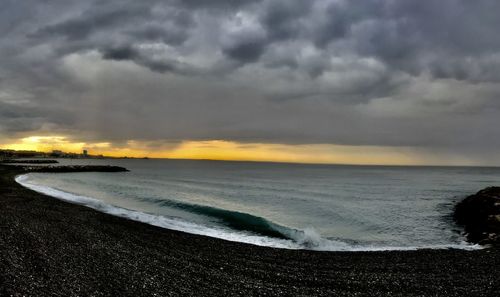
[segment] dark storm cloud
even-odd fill
[[[229,58],[242,63],[257,62],[268,49],[291,40],[300,41],[304,45],[311,44],[323,51],[329,51],[377,57],[391,67],[416,75],[428,71],[440,78],[468,79],[469,75],[460,72],[460,67],[435,68],[436,60],[451,58],[459,59],[465,56],[476,60],[482,55],[494,52],[500,47],[500,42],[494,36],[494,29],[500,22],[490,11],[496,6],[490,1],[481,1],[486,4],[472,4],[466,1],[447,1],[417,3],[413,0],[391,1],[376,0],[366,1],[287,1],[275,0],[271,1],[193,1],[171,2],[146,1],[141,3],[131,2],[126,5],[113,5],[114,0],[104,4],[100,1],[75,17],[40,28],[33,34],[43,40],[67,38],[59,47],[60,52],[66,54],[70,51],[107,48],[121,46],[131,47],[142,42],[157,42],[179,47],[190,38],[190,28],[205,25],[192,19],[199,15],[208,16],[201,9],[210,8],[216,19],[231,18],[237,13],[246,12],[255,16],[255,21],[263,31],[259,33],[245,31],[229,33],[229,42],[211,45],[219,48]],[[312,71],[317,76],[322,73],[321,66]],[[477,20],[476,14],[481,14],[481,21]]]
[[[183,6],[191,8],[199,8],[222,9],[234,9],[239,8],[250,5],[255,3],[262,2],[262,0],[214,0],[210,1],[200,0],[174,0],[175,4],[179,6]]]
[[[241,39],[234,42],[230,45],[224,48],[223,47],[223,51],[228,57],[243,63],[248,63],[257,61],[263,53],[268,42],[265,38],[259,37],[244,36],[239,38]]]
[[[0,133],[4,132],[9,134],[12,133],[28,131],[32,131],[40,128],[43,124],[46,119],[43,115],[43,111],[37,108],[18,106],[12,104],[8,104],[0,102]]]
[[[271,37],[278,40],[289,39],[297,36],[300,31],[300,23],[298,20],[309,13],[313,2],[310,1],[290,0],[269,1],[264,9],[264,13],[260,16],[262,24],[266,27]]]
[[[383,19],[383,12],[386,2],[387,1],[372,1],[355,0],[351,1],[333,1],[325,5],[323,19],[318,23],[314,33],[314,41],[317,46],[323,47],[334,41],[348,37],[351,33],[352,27],[364,21],[375,19]]]
[[[104,51],[102,55],[104,59],[115,60],[119,61],[122,60],[135,60],[138,56],[138,52],[133,49],[129,47],[123,47],[121,48],[111,48]]]
[[[132,29],[127,33],[134,37],[138,40],[149,41],[155,41],[160,42],[165,44],[178,45],[182,44],[183,42],[187,40],[188,36],[187,32],[181,29],[170,30],[161,25],[152,25],[137,29]],[[186,22],[183,26],[187,27],[191,24]]]
[[[150,10],[146,7],[136,7],[130,8],[106,11],[102,11],[98,8],[94,10],[88,11],[80,16],[52,25],[43,28],[34,34],[41,38],[50,38],[50,36],[62,36],[70,40],[78,40],[87,38],[92,34],[108,28],[112,28],[124,22],[132,22],[135,20],[143,20],[150,15]]]
[[[88,139],[122,141],[129,139],[159,140],[214,139],[291,143],[334,143],[364,145],[473,147],[500,146],[499,118],[500,74],[499,2],[491,0],[470,1],[462,0],[425,1],[409,0],[326,0],[304,1],[293,0],[141,1],[124,0],[50,1],[17,1],[5,0],[0,14],[0,108],[1,133],[65,131]]]

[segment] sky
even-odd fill
[[[0,0],[0,148],[79,151],[86,149],[95,154],[181,158],[359,164],[500,165],[500,17],[500,2],[496,0],[447,0],[433,1],[411,0],[142,0]]]

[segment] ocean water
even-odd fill
[[[452,218],[453,207],[456,202],[485,187],[500,184],[500,168],[450,167],[413,167],[347,166],[174,160],[78,160],[60,159],[61,164],[101,164],[123,166],[132,171],[120,173],[33,173],[17,177],[17,181],[27,187],[57,198],[88,206],[112,214],[162,227],[235,241],[280,248],[326,250],[330,251],[399,250],[426,248],[453,248],[474,249],[479,247],[465,243],[459,226],[455,225]]]

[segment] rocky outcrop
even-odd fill
[[[96,166],[90,165],[75,165],[71,166],[51,166],[36,168],[35,170],[39,172],[52,172],[56,173],[61,172],[61,173],[68,172],[123,172],[130,171],[125,168],[117,166],[100,166],[94,165]]]
[[[124,167],[114,166],[87,165],[72,165],[70,166],[20,166],[23,170],[31,172],[52,173],[60,173],[81,172],[125,172],[130,171]]]
[[[484,189],[473,195],[469,196],[456,205],[454,216],[457,223],[464,226],[467,238],[470,242],[482,244],[489,244],[500,245],[500,187],[491,187]]]
[[[28,160],[16,159],[9,159],[1,161],[0,160],[1,163],[10,164],[54,164],[59,163],[57,160],[37,159]]]

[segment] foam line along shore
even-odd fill
[[[469,251],[452,249],[435,250],[366,252],[325,252],[269,248],[228,241],[161,228],[102,213],[89,208],[64,202],[24,188],[14,181],[15,177],[25,172],[0,165],[0,256],[0,291],[1,295],[47,295],[56,291],[65,295],[120,294],[130,296],[144,296],[172,294],[213,295],[227,294],[324,295],[350,296],[357,293],[378,296],[396,295],[495,296],[500,290],[496,281],[500,275],[500,254],[497,248]]]

